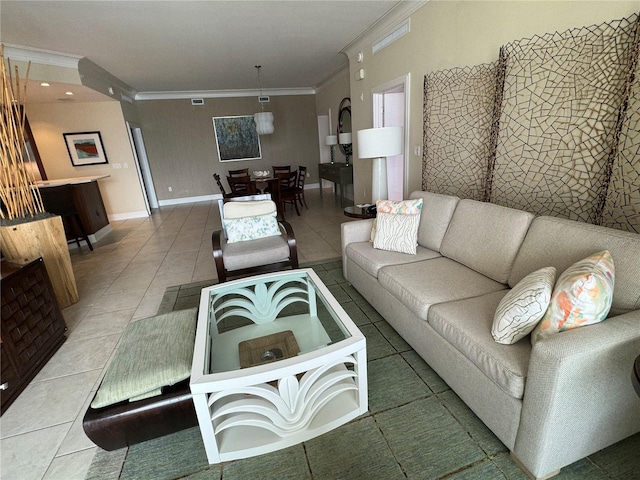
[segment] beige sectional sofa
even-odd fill
[[[553,217],[536,217],[529,213],[496,205],[426,192],[414,192],[410,198],[423,198],[417,254],[411,255],[374,249],[370,239],[372,219],[342,224],[342,245],[344,276],[449,385],[506,446],[529,475],[540,478],[554,474],[560,468],[640,431],[640,399],[635,393],[630,378],[634,359],[640,352],[640,235]],[[554,266],[559,274],[574,263],[604,249],[611,251],[615,264],[615,286],[611,311],[604,322],[556,334],[531,346],[529,336],[512,345],[497,344],[490,333],[494,314],[501,298],[525,276],[541,267]]]

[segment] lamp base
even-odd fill
[[[372,203],[374,203],[378,200],[385,200],[388,198],[387,175],[386,157],[373,158],[372,185]]]

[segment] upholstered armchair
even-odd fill
[[[213,256],[220,284],[230,277],[283,269],[289,267],[298,269],[298,262],[296,242],[292,227],[286,222],[277,220],[277,204],[271,200],[269,195],[254,195],[254,196],[231,198],[224,200],[219,200],[222,224],[222,229],[213,232],[212,237]]]

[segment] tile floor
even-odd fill
[[[67,340],[14,403],[0,419],[0,477],[4,480],[63,480],[84,479],[97,448],[85,435],[82,428],[82,418],[124,329],[132,319],[143,318],[156,313],[166,287],[215,278],[216,274],[211,253],[211,232],[221,226],[217,201],[162,207],[147,218],[113,222],[111,233],[95,245],[92,253],[86,247],[70,251],[80,298],[79,302],[63,310],[68,329]],[[340,254],[340,223],[349,220],[328,190],[321,200],[318,189],[305,191],[309,208],[299,217],[288,207],[287,220],[292,224],[297,240],[300,263],[338,258]]]

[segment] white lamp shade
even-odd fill
[[[352,136],[351,132],[347,132],[345,133],[340,133],[339,136],[339,143],[342,145],[351,144],[352,142]]]
[[[258,135],[265,135],[274,133],[274,128],[273,121],[274,117],[272,112],[259,112],[254,115],[254,120],[256,124],[256,128]]]
[[[338,141],[338,140],[336,135],[328,135],[330,136],[326,136],[325,144],[329,146],[336,145]]]
[[[358,154],[359,158],[371,158],[386,157],[401,154],[403,146],[402,127],[381,127],[362,130],[357,131]]]

